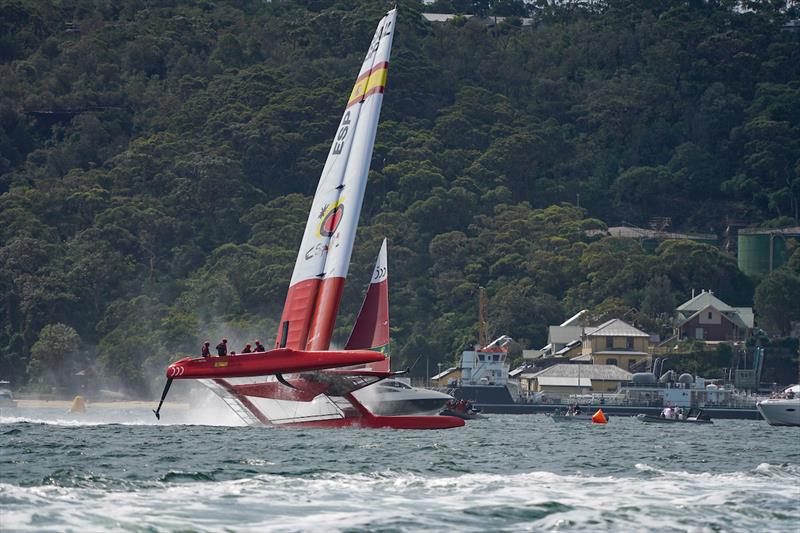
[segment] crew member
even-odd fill
[[[242,351],[242,353],[252,353],[253,351],[250,344],[246,344],[246,345]]]
[[[222,340],[216,347],[216,351],[217,349],[218,356],[226,356],[227,354],[227,339],[222,339]]]
[[[262,352],[266,351],[264,346],[261,344],[260,340],[256,340],[255,343],[255,347],[254,351],[257,352]]]
[[[209,345],[210,347],[210,342],[207,341],[203,344],[201,353],[202,357],[210,357],[210,350]]]

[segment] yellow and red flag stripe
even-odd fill
[[[381,62],[368,71],[361,75],[356,81],[347,104],[348,108],[358,102],[362,101],[372,94],[377,93],[383,93],[384,91],[388,73],[388,62]]]

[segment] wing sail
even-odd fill
[[[381,246],[370,283],[359,313],[349,338],[345,346],[345,350],[357,350],[362,349],[379,351],[385,355],[384,360],[365,365],[369,370],[390,372],[389,346],[390,340],[388,293],[388,276],[387,243],[385,238]]]
[[[317,188],[296,261],[276,340],[276,348],[284,347],[299,350],[328,350],[348,267],[364,193],[386,79],[397,10],[392,10],[380,21],[360,70],[333,141]]]

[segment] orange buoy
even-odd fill
[[[607,418],[603,412],[602,409],[598,409],[596,413],[592,416],[592,423],[595,424],[607,424],[608,421]]]

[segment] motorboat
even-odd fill
[[[770,425],[777,426],[800,426],[800,385],[794,385],[784,390],[781,398],[771,398],[757,403],[757,408],[763,417]]]
[[[585,413],[575,406],[570,406],[565,412],[557,411],[549,415],[554,422],[593,422],[593,415],[590,413]]]
[[[701,409],[695,410],[691,408],[685,416],[679,416],[669,417],[661,415],[657,416],[645,414],[639,414],[635,417],[642,422],[649,423],[660,423],[664,424],[679,423],[712,424],[713,422]]]
[[[10,383],[7,381],[0,381],[0,408],[12,409],[17,407],[17,402],[13,398],[11,391],[4,386]]]
[[[446,403],[453,400],[451,395],[427,389],[413,387],[398,379],[386,379],[356,392],[355,396],[360,401],[374,414],[387,416],[406,415],[436,415],[442,410]]]
[[[465,420],[484,419],[488,417],[480,413],[481,409],[473,407],[471,402],[465,400],[461,400],[457,402],[453,401],[448,401],[443,410],[438,414],[445,416],[453,416],[461,418]]]

